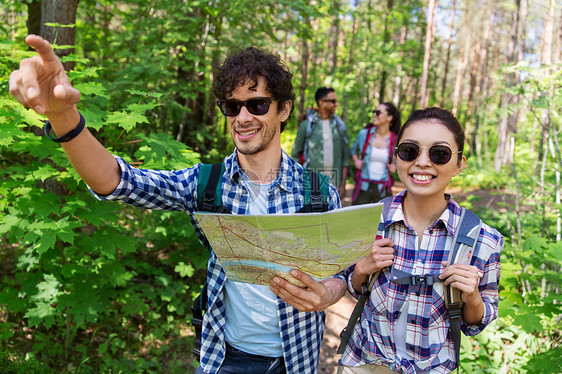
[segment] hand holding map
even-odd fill
[[[263,215],[238,215],[196,212],[196,216],[209,242],[230,280],[265,285],[275,276],[279,276],[299,286],[297,281],[287,273],[292,269],[298,269],[309,275],[318,281],[328,278],[352,265],[369,254],[373,242],[375,238],[382,211],[382,204],[377,203],[349,207],[322,213]]]

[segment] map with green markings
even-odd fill
[[[274,276],[280,276],[297,285],[303,285],[288,274],[291,269],[299,269],[319,281],[327,278],[345,269],[369,254],[373,242],[375,238],[382,210],[382,204],[367,204],[348,207],[324,213],[261,215],[238,215],[195,212],[196,216],[212,247],[230,280],[263,285],[267,285]]]

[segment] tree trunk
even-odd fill
[[[447,48],[444,71],[442,81],[441,94],[439,107],[443,107],[444,103],[446,87],[449,67],[450,55],[454,30],[454,24],[456,12],[456,0],[453,0],[451,14],[450,29]]]
[[[47,23],[57,23],[63,25],[74,25],[76,21],[76,15],[78,0],[41,0],[41,16],[40,35],[52,44],[74,46],[75,42],[75,27],[54,27],[44,25]],[[56,49],[55,52],[59,57],[66,56],[74,52],[74,48]],[[71,68],[71,64],[65,64],[65,69]]]
[[[392,13],[392,9],[394,5],[394,0],[387,0],[387,7],[385,17],[383,35],[383,42],[385,46],[390,42],[389,23]],[[380,103],[385,101],[386,82],[388,73],[384,66],[383,66],[381,74],[381,80],[379,98]]]
[[[474,48],[474,53],[472,53],[469,86],[469,90],[467,98],[467,106],[465,124],[465,133],[468,141],[469,151],[473,156],[475,153],[475,135],[476,131],[473,124],[474,95],[478,96],[478,92],[474,93],[478,89],[477,84],[478,72],[480,71],[482,42],[483,36],[483,31],[489,25],[485,24],[484,28],[480,25],[477,26],[480,31],[478,35],[477,42]],[[483,23],[486,19],[485,15],[488,10],[486,2],[483,2],[481,8],[481,13],[479,18]]]
[[[508,118],[507,114],[503,114],[499,121],[498,134],[498,141],[496,151],[496,155],[494,163],[495,170],[499,172],[504,164],[511,165],[513,158],[511,143],[512,135],[508,122]],[[514,63],[516,58],[516,50],[518,30],[519,15],[521,6],[520,0],[515,0],[516,5],[516,9],[513,14],[513,18],[511,24],[510,38],[508,48],[508,63]],[[506,92],[502,93],[500,108],[505,108],[509,106],[513,103],[513,96]],[[514,85],[514,74],[509,74],[506,78],[506,84],[508,88]]]
[[[431,57],[433,37],[433,32],[435,25],[435,16],[438,0],[429,0],[429,3],[427,11],[427,20],[425,40],[425,48],[423,66],[423,70],[421,84],[421,90],[420,107],[423,108],[427,107],[429,99],[429,91],[428,87],[429,73],[431,62]]]
[[[306,93],[306,89],[308,82],[308,69],[309,54],[308,40],[304,36],[301,40],[301,83],[299,92],[299,96],[298,113],[299,117],[297,122],[299,123],[305,112]]]
[[[560,55],[562,47],[562,8],[560,8],[560,18],[558,21],[558,36],[556,39],[556,45],[554,49],[554,62],[555,64],[559,64],[562,60],[560,59]]]
[[[399,63],[397,67],[397,71],[394,82],[395,86],[393,98],[393,102],[399,109],[401,104],[402,70],[402,63]],[[401,50],[406,40],[408,29],[406,24],[404,24],[401,29],[399,45]],[[401,53],[401,62],[405,53]]]
[[[469,56],[471,40],[471,29],[468,24],[467,20],[463,25],[462,32],[464,40],[461,50],[459,55],[462,56],[462,60],[458,63],[456,75],[454,91],[453,96],[453,105],[452,112],[455,116],[457,114],[463,89],[465,66],[466,67]]]
[[[339,1],[335,1],[334,4],[335,10],[335,14],[332,20],[332,25],[330,29],[329,50],[329,56],[328,63],[329,61],[328,71],[330,76],[333,76],[335,74],[337,65],[338,47],[339,39],[339,10],[340,6]]]
[[[478,91],[479,93],[476,106],[476,118],[475,120],[476,126],[474,142],[474,149],[477,155],[478,165],[482,167],[484,164],[482,150],[482,143],[485,139],[481,136],[485,130],[481,130],[480,125],[488,110],[488,106],[483,108],[482,106],[484,102],[488,97],[489,77],[487,73],[488,69],[489,53],[492,30],[495,18],[496,6],[496,1],[491,1],[490,3],[489,14],[484,31],[483,40],[481,45],[480,58],[481,59],[480,70],[478,74],[480,78]]]
[[[350,44],[348,50],[349,51],[346,69],[346,77],[350,74],[354,65],[354,52],[356,48],[355,43],[356,45],[357,36],[359,25],[358,18],[357,20],[358,15],[354,12],[352,15],[353,19],[352,28],[352,33],[351,38],[346,38],[350,40]],[[343,98],[342,113],[341,117],[345,122],[347,120],[348,102],[349,95],[344,95]],[[360,0],[355,0],[355,9],[357,9]]]
[[[28,11],[27,26],[28,34],[40,35],[41,31],[41,0],[34,0],[27,4]],[[29,49],[33,49],[30,46]]]

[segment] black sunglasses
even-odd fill
[[[330,103],[335,104],[337,103],[337,99],[324,99],[321,101],[328,102],[332,102]]]
[[[275,101],[279,101],[268,97],[256,97],[243,101],[232,99],[226,99],[218,100],[217,104],[224,116],[238,116],[243,106],[245,106],[249,113],[253,115],[264,115],[268,113],[271,103]]]
[[[372,112],[374,116],[377,116],[381,114],[381,111],[379,110],[373,110],[373,112]]]
[[[451,159],[453,153],[462,153],[462,151],[458,151],[454,152],[448,146],[442,145],[434,145],[429,148],[429,153],[429,157],[432,163],[439,165],[443,165],[448,163]],[[415,143],[411,143],[405,142],[396,147],[396,153],[400,159],[406,162],[412,162],[418,158],[422,148],[428,148],[424,146],[421,147]]]

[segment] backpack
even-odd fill
[[[222,205],[222,176],[225,171],[225,166],[223,162],[218,164],[201,164],[197,184],[197,210],[201,211],[230,214],[231,213],[226,207]],[[304,205],[297,213],[303,213],[326,212],[329,208],[328,200],[329,196],[329,178],[325,175],[316,173],[307,169],[303,169]],[[201,292],[194,300],[191,308],[193,315],[191,323],[195,330],[196,336],[193,352],[197,360],[200,361],[200,355],[202,331],[203,315],[207,306],[207,283],[205,282]],[[211,248],[210,245],[206,239],[202,242],[210,252]]]
[[[299,163],[303,166],[306,160],[308,153],[308,141],[314,129],[319,121],[318,115],[314,115],[318,112],[318,109],[313,108],[309,108],[306,112],[302,117],[302,121],[307,120],[307,125],[305,135],[304,146],[303,151],[299,157]],[[342,140],[344,144],[345,149],[349,149],[348,139],[346,136],[346,126],[342,119],[338,116],[334,114],[334,121],[338,134]]]
[[[364,178],[362,178],[362,170],[356,168],[355,173],[355,185],[354,192],[351,200],[355,202],[360,191],[362,182],[373,182],[383,184],[383,191],[388,195],[392,195],[391,187],[394,185],[394,180],[390,172],[388,172],[388,179],[385,181],[375,181]],[[372,130],[375,126],[370,123],[363,128],[367,129],[367,136],[362,148],[361,159],[363,160],[365,156],[368,146],[374,134]],[[391,131],[390,133],[389,150],[388,148],[389,159],[389,163],[392,163],[393,161],[394,150],[397,138],[397,134]]]
[[[469,264],[473,255],[482,224],[481,219],[468,209],[462,207],[459,225],[455,231],[453,239],[454,246],[449,252],[447,266],[457,263]],[[461,336],[460,321],[462,313],[462,304],[461,291],[450,286],[444,286],[444,300],[447,310],[450,324],[449,329],[454,344],[455,356],[457,363],[457,372],[459,371],[460,361],[460,352]],[[336,353],[340,354],[344,352],[355,325],[361,316],[364,305],[369,296],[374,283],[380,272],[380,270],[372,275],[368,285],[362,285],[361,295],[346,326],[340,334],[341,341]],[[391,274],[391,281],[396,284],[409,284],[414,285],[424,283],[431,285],[440,281],[439,274],[431,275],[417,275],[401,274],[392,267]],[[393,197],[391,196],[380,200],[383,204],[382,216],[385,221],[388,214]],[[379,231],[384,231],[384,237],[388,237],[388,230],[383,222],[379,222]],[[395,275],[402,275],[395,280]]]

